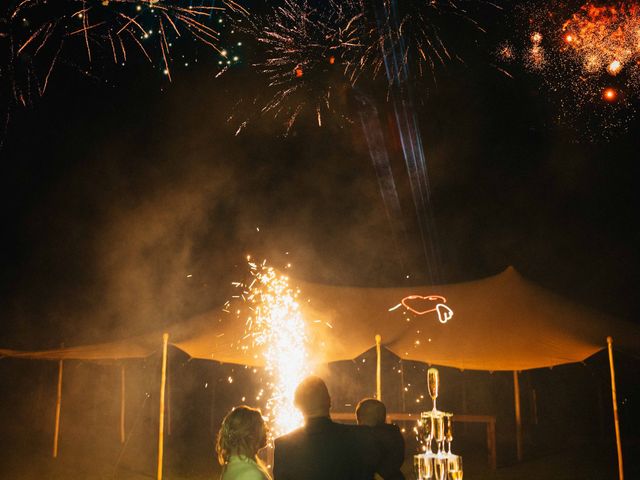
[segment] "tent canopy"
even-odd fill
[[[302,290],[311,300],[307,306],[311,318],[319,318],[333,324],[336,339],[331,348],[333,358],[353,358],[374,344],[373,335],[379,333],[385,346],[399,357],[463,369],[490,370],[522,370],[582,361],[606,347],[606,336],[612,336],[619,348],[640,349],[640,329],[633,325],[576,304],[526,280],[514,268],[510,267],[500,274],[476,281],[438,286],[391,288],[348,288],[301,284]],[[418,298],[407,300],[411,296],[426,297],[430,295],[442,295],[454,313],[453,318],[445,324],[440,323],[435,312],[415,316],[403,306],[389,313],[390,308],[405,300],[406,305],[419,312],[434,308],[436,302]]]
[[[381,335],[383,345],[401,358],[458,368],[495,371],[532,369],[582,361],[606,347],[606,336],[612,336],[618,347],[640,350],[640,329],[633,325],[573,303],[522,278],[513,268],[509,267],[500,274],[480,280],[448,285],[392,288],[365,288],[330,286],[291,280],[290,285],[300,287],[300,306],[308,325],[313,361],[324,362],[353,359],[374,345],[376,333]],[[195,358],[258,366],[262,364],[261,348],[248,345],[242,318],[215,310],[168,328],[171,344]],[[105,360],[147,357],[160,349],[161,334],[156,333],[117,342],[38,352],[22,352],[0,349],[0,355],[27,358]],[[455,313],[447,324],[439,323],[436,311],[428,312],[444,301],[427,298],[436,295],[445,297],[447,306]]]

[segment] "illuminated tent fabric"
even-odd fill
[[[353,359],[373,346],[375,334],[380,334],[385,347],[402,358],[464,369],[491,370],[524,370],[582,361],[606,347],[606,336],[613,336],[617,347],[640,350],[640,329],[630,324],[573,303],[524,279],[511,267],[496,276],[465,283],[437,286],[391,288],[364,288],[329,286],[291,280],[290,284],[301,287],[299,302],[309,325],[313,354],[317,361],[324,362]],[[218,312],[203,315],[185,324],[172,337],[172,343],[194,358],[211,359],[241,364],[260,365],[261,355],[254,348],[242,353],[235,342],[244,335],[244,324],[235,317],[226,318]],[[434,294],[444,296],[455,315],[447,324],[440,323],[435,312],[416,316],[403,306],[389,312],[406,297],[413,295],[428,296]],[[436,302],[415,299],[404,303],[418,312],[436,307]]]
[[[524,279],[511,267],[496,276],[465,283],[435,286],[388,288],[365,288],[330,286],[290,280],[291,286],[300,286],[301,294],[299,300],[303,313],[309,324],[314,360],[324,362],[353,359],[373,346],[375,334],[380,334],[385,347],[402,358],[458,368],[495,371],[531,369],[581,361],[606,347],[606,336],[612,336],[617,347],[640,350],[640,333],[637,327],[573,303]],[[245,335],[244,322],[234,314],[214,310],[167,329],[170,343],[194,358],[258,366],[262,364],[260,349],[253,346]],[[0,349],[0,355],[26,358],[103,360],[146,357],[160,350],[160,332],[117,342],[38,352],[21,352]],[[433,294],[444,296],[455,315],[446,325],[440,323],[435,312],[417,316],[403,306],[388,311],[410,295],[428,296]],[[417,312],[435,307],[436,302],[420,299],[405,302]]]
[[[160,344],[161,336],[146,336],[137,337],[119,341],[73,347],[36,351],[21,351],[6,349],[0,349],[0,356],[29,359],[52,360],[77,360],[100,361],[108,361],[124,359],[145,358],[160,350]]]
[[[37,351],[23,351],[0,348],[0,357],[8,357],[39,360],[80,360],[104,362],[128,359],[146,358],[162,351],[162,337],[165,332],[169,334],[170,344],[186,353],[193,358],[254,366],[264,366],[260,347],[255,346],[245,350],[242,346],[249,346],[250,339],[246,338],[244,320],[233,315],[225,314],[220,310],[214,310],[160,331],[132,338],[112,342]]]
[[[522,443],[517,371],[581,361],[607,347],[606,338],[612,335],[618,348],[640,350],[640,328],[575,304],[524,279],[511,267],[498,275],[480,280],[450,285],[394,288],[360,288],[331,286],[291,281],[292,286],[301,288],[300,305],[308,324],[314,359],[320,362],[353,359],[374,345],[376,334],[381,335],[385,347],[402,358],[464,369],[514,371],[518,459],[522,458]],[[245,333],[243,315],[249,306],[240,304],[232,309],[241,308],[240,316],[218,310],[201,315],[168,329],[168,336],[156,333],[115,342],[45,351],[24,352],[0,349],[0,355],[21,358],[59,360],[58,391],[53,456],[57,454],[61,402],[63,361],[67,359],[101,361],[147,357],[161,350],[163,361],[159,420],[158,479],[162,478],[162,458],[167,352],[167,340],[193,358],[260,366],[263,357]],[[446,325],[438,322],[438,315],[432,309],[438,305],[437,295],[446,297],[446,303],[455,313]],[[621,452],[613,375],[613,357],[610,349],[613,401],[620,474],[622,479]],[[124,370],[122,365],[120,436],[125,441],[125,411]]]
[[[514,268],[510,267],[500,274],[480,280],[456,284],[407,288],[350,288],[301,283],[301,289],[310,301],[305,307],[308,317],[332,324],[331,343],[326,356],[331,359],[352,358],[374,345],[373,335],[380,333],[384,346],[402,358],[458,368],[495,371],[504,370],[522,370],[582,361],[606,347],[606,336],[612,336],[618,349],[640,350],[640,329],[636,326],[576,304],[526,280]],[[446,324],[439,323],[435,312],[420,316],[412,314],[403,306],[389,313],[391,308],[410,295],[430,296],[434,294],[446,297],[448,306],[455,312],[453,318]],[[418,311],[433,308],[436,303],[418,299],[406,304]]]

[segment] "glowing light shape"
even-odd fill
[[[450,309],[447,305],[441,304],[436,305],[436,310],[440,323],[447,323],[453,316],[453,312],[451,308]]]
[[[437,315],[440,323],[447,323],[452,318],[454,313],[452,309],[446,305],[447,300],[445,297],[438,295],[429,295],[425,296],[421,295],[409,295],[411,296],[404,297],[399,304],[389,309],[389,311],[393,311],[402,306],[409,311],[420,316],[435,312]],[[419,309],[415,304],[421,301],[438,302],[434,307],[426,309]],[[414,306],[411,305],[412,301]]]
[[[603,92],[603,99],[609,102],[612,102],[616,101],[618,97],[618,93],[615,89],[611,88],[606,88]]]
[[[611,62],[607,68],[607,71],[612,75],[617,75],[620,71],[622,67],[621,61],[615,60]]]

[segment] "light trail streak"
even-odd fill
[[[390,226],[398,258],[402,271],[406,271],[407,262],[404,248],[408,243],[401,207],[387,149],[384,141],[384,137],[380,123],[378,111],[373,101],[361,92],[358,96],[360,106],[359,115],[362,130],[366,140],[383,202],[387,219]]]
[[[437,283],[439,279],[439,255],[437,247],[437,233],[432,211],[430,207],[431,198],[426,159],[419,127],[413,106],[413,94],[409,77],[409,67],[406,56],[403,52],[407,52],[399,21],[396,1],[392,1],[388,4],[380,5],[377,11],[379,28],[390,32],[386,36],[383,61],[391,92],[391,97],[406,168],[415,209],[428,276],[431,283]]]

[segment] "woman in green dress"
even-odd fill
[[[238,406],[233,409],[224,419],[218,433],[216,447],[219,462],[222,466],[222,473],[221,480],[271,480],[267,470],[257,457],[257,452],[267,445],[267,429],[259,409],[255,409],[247,406]]]

